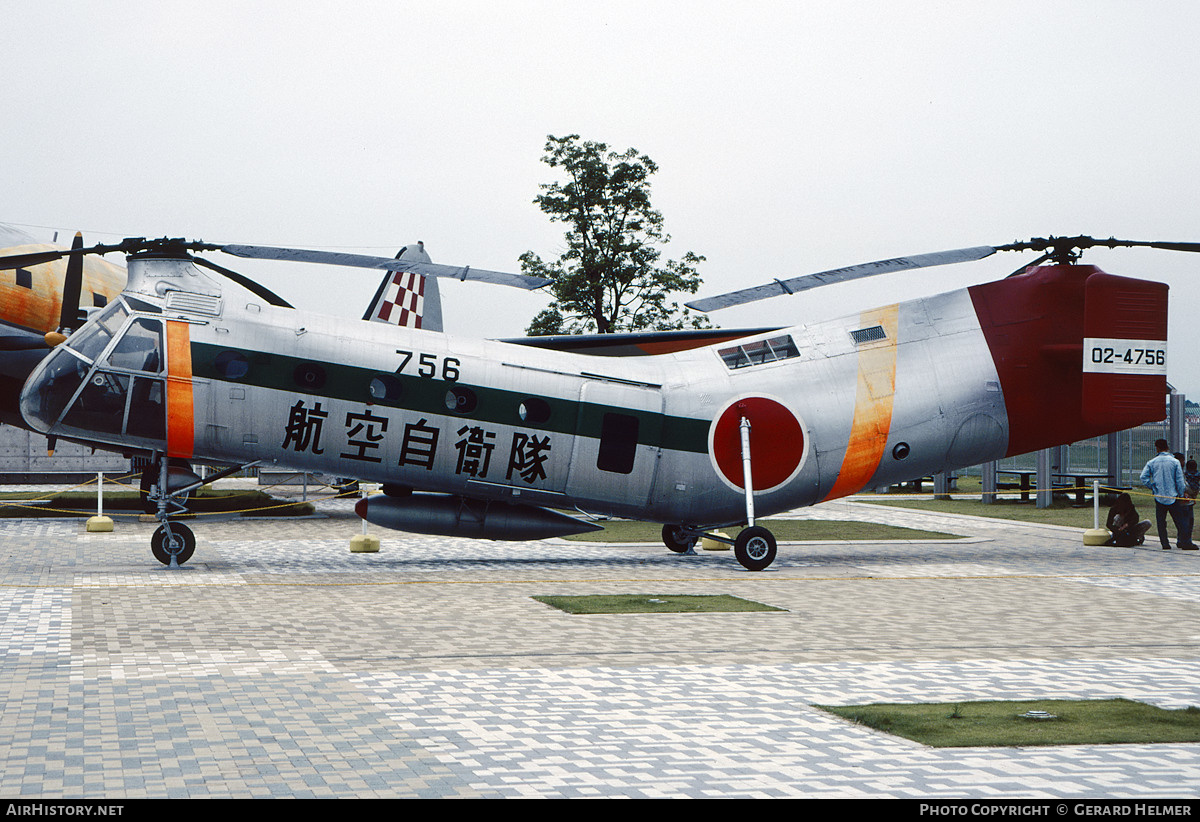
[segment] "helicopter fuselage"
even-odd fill
[[[35,430],[201,462],[273,464],[482,501],[499,501],[711,528],[747,521],[747,465],[754,510],[763,515],[846,496],[859,491],[1080,439],[1161,417],[1165,390],[1166,285],[1110,276],[1088,265],[1046,266],[1006,280],[682,352],[634,358],[603,358],[346,319],[274,306],[186,260],[148,256],[130,258],[130,284],[122,299],[96,316],[36,370],[21,393],[22,414]]]

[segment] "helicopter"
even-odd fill
[[[819,322],[691,343],[665,353],[604,357],[574,351],[338,318],[282,307],[263,289],[206,260],[208,253],[412,271],[529,287],[545,284],[518,275],[330,252],[138,238],[57,254],[125,253],[129,276],[124,292],[73,333],[34,369],[20,395],[20,412],[29,426],[48,435],[101,443],[150,456],[160,479],[152,553],[163,564],[180,565],[194,553],[195,536],[172,517],[179,497],[199,485],[188,464],[233,465],[216,478],[261,463],[379,482],[384,493],[360,500],[354,509],[368,523],[413,532],[490,539],[531,540],[598,530],[597,517],[628,517],[660,523],[665,547],[684,554],[704,535],[732,544],[738,564],[753,572],[769,567],[777,555],[776,539],[756,518],[877,487],[1099,435],[1161,418],[1166,389],[1167,285],[1108,274],[1078,259],[1087,248],[1143,246],[1196,252],[1200,244],[1107,240],[1078,236],[984,246],[878,261],[772,283],[689,304],[701,311],[868,276],[981,259],[1000,251],[1042,251],[1042,255],[1007,278]],[[27,254],[0,258],[0,270],[51,259]],[[718,529],[746,525],[733,540]]]

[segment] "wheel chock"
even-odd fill
[[[373,553],[380,551],[380,541],[378,537],[364,534],[358,534],[351,538],[350,543],[350,552],[355,553]]]
[[[113,522],[110,517],[103,515],[96,515],[89,518],[86,523],[86,532],[113,532]]]

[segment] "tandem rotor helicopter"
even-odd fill
[[[776,557],[776,539],[755,517],[843,497],[863,490],[1070,442],[1162,418],[1166,388],[1167,285],[1112,275],[1078,262],[1079,252],[1097,246],[1200,251],[1200,244],[1054,237],[879,261],[772,283],[688,304],[700,312],[877,274],[983,259],[999,251],[1038,251],[1041,256],[1008,278],[816,323],[793,327],[636,335],[636,341],[575,350],[559,337],[498,341],[300,311],[246,278],[208,260],[207,254],[334,264],[536,287],[545,282],[513,274],[362,255],[160,239],[0,256],[0,271],[113,252],[128,255],[125,288],[35,365],[19,394],[23,424],[44,434],[152,458],[143,481],[155,500],[160,524],[152,540],[153,554],[164,564],[183,564],[196,547],[191,529],[171,518],[200,482],[190,464],[234,465],[210,480],[261,463],[382,483],[384,493],[358,501],[355,512],[371,523],[410,532],[527,541],[600,529],[588,516],[617,516],[659,522],[666,547],[681,554],[718,528],[747,525],[732,543],[737,561],[748,570],[766,569]]]

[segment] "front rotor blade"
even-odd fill
[[[101,244],[85,248],[60,249],[5,256],[0,256],[0,270],[8,270],[44,264],[73,255],[87,255],[96,254],[101,255],[113,252],[132,253],[166,241],[147,241],[143,238],[128,238],[116,244]],[[212,250],[214,247],[196,243],[191,245],[200,250]]]
[[[0,270],[7,270],[30,267],[55,261],[72,253],[67,250],[53,250],[55,251],[34,252],[0,257]]]
[[[687,307],[697,311],[706,312],[743,304],[783,294],[789,294],[822,286],[891,272],[978,260],[994,254],[997,249],[990,246],[981,246],[871,262],[794,278],[728,293],[687,303]]]
[[[223,245],[220,250],[238,257],[313,263],[410,272],[428,276],[488,282],[528,289],[536,289],[548,284],[549,280],[504,272],[411,261],[346,253],[244,245]]]

